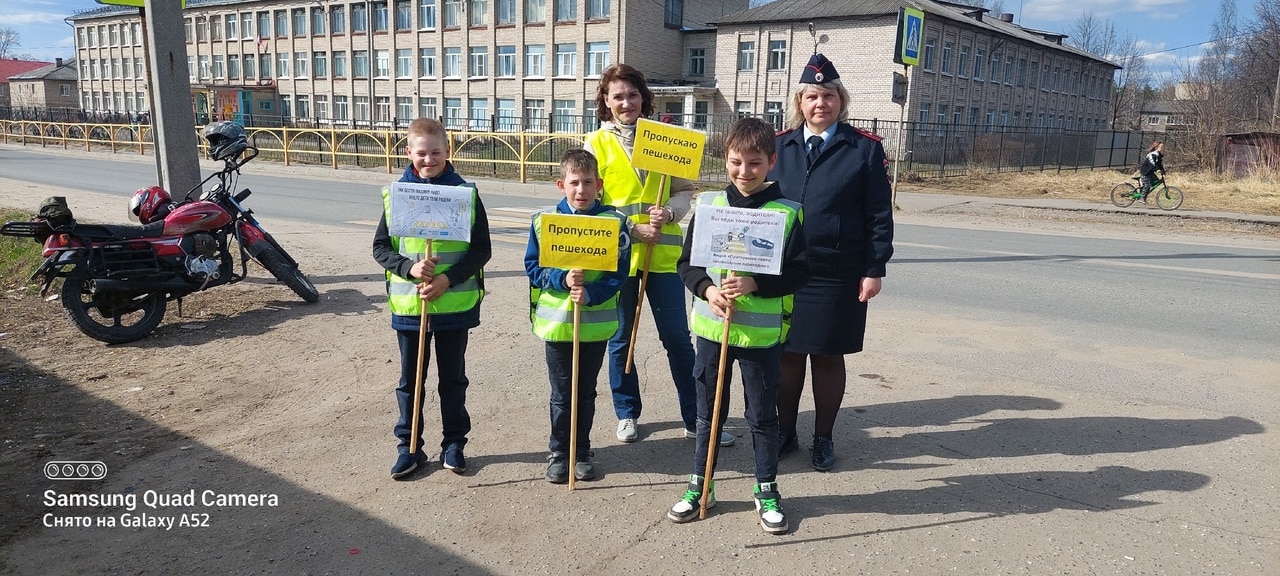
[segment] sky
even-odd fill
[[[1004,0],[1004,11],[1013,13],[1018,24],[1035,29],[1069,34],[1073,24],[1087,9],[1099,18],[1113,22],[1120,35],[1128,35],[1137,40],[1152,70],[1157,72],[1157,80],[1174,80],[1178,71],[1199,55],[1202,46],[1183,47],[1209,41],[1211,26],[1217,15],[1219,0]],[[3,9],[0,13],[0,27],[13,28],[21,34],[21,46],[15,51],[19,54],[29,54],[39,60],[53,61],[57,57],[70,58],[74,52],[72,29],[62,20],[76,12],[100,7],[92,0],[3,0]],[[1255,0],[1235,0],[1239,26],[1249,21],[1254,11]]]

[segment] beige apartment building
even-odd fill
[[[362,126],[401,125],[418,116],[441,117],[449,127],[479,130],[579,130],[593,113],[599,74],[612,63],[625,61],[643,70],[656,86],[666,84],[661,98],[679,103],[676,111],[710,111],[713,91],[682,85],[683,31],[746,8],[746,0],[410,0],[368,1],[190,0],[184,14],[193,102],[199,120],[291,117],[297,121]],[[87,111],[143,111],[147,106],[141,28],[135,9],[106,7],[73,16],[81,77],[80,101]]]

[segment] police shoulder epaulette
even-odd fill
[[[856,132],[862,136],[873,140],[874,141],[878,142],[883,140],[883,136],[878,135],[872,132],[864,130],[855,126],[853,128]]]
[[[775,132],[775,137],[780,137],[786,135],[796,129],[794,128],[791,128],[779,131]]]

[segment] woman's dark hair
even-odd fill
[[[642,73],[630,65],[620,63],[608,67],[601,76],[596,97],[596,119],[602,122],[614,120],[613,114],[607,103],[607,98],[610,84],[616,81],[626,82],[639,91],[642,99],[641,116],[646,118],[653,115],[653,93],[648,89],[646,79]]]

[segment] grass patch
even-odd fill
[[[1134,174],[1127,171],[1105,170],[1058,171],[999,173],[976,171],[966,176],[944,179],[917,181],[902,180],[898,191],[936,193],[1007,198],[1057,198],[1109,204],[1110,189],[1117,184],[1128,181]],[[1246,178],[1233,178],[1213,172],[1193,172],[1171,171],[1167,179],[1169,184],[1182,190],[1186,199],[1180,210],[1218,211],[1276,216],[1280,216],[1280,174],[1262,172]]]
[[[38,267],[41,262],[42,245],[35,242],[30,238],[0,236],[0,287],[6,290],[23,286],[33,271]],[[0,222],[31,220],[34,214],[28,212],[0,209]]]

